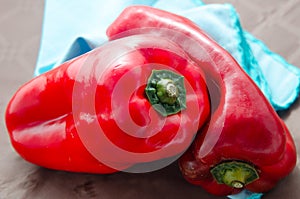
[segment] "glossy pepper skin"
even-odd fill
[[[109,28],[107,34],[112,39],[125,35],[146,34],[160,35],[160,37],[171,38],[185,50],[205,73],[207,81],[211,81],[208,87],[210,93],[212,110],[210,119],[206,125],[201,128],[191,148],[180,158],[179,163],[183,176],[191,183],[201,186],[207,191],[216,195],[227,195],[236,193],[245,188],[255,192],[268,192],[281,179],[292,171],[296,163],[296,152],[293,140],[287,128],[259,89],[231,56],[192,22],[180,16],[160,10],[143,6],[128,7]],[[201,46],[202,50],[196,51],[189,45],[185,45],[187,38],[192,41],[193,46]],[[209,55],[208,59],[205,54]],[[175,31],[175,34],[170,34]]]
[[[192,141],[199,127],[203,125],[206,120],[210,110],[208,94],[203,72],[199,71],[195,63],[176,44],[169,40],[150,36],[131,36],[113,41],[88,53],[69,61],[50,71],[35,78],[21,87],[12,98],[8,105],[6,113],[6,123],[13,147],[25,160],[47,168],[76,172],[97,173],[111,173],[142,162],[149,162],[182,154]],[[158,71],[162,72],[165,76],[166,71],[176,75],[184,85],[185,90],[183,94],[186,102],[180,109],[168,115],[163,115],[156,111],[151,110],[152,106],[145,92],[146,87],[150,77]],[[104,140],[94,139],[94,135],[101,134],[92,125],[100,126],[103,132],[110,142],[124,151],[143,155],[138,159],[114,154],[110,148],[105,148],[103,159],[111,157],[117,162],[117,166],[108,164],[95,156],[82,139],[87,139],[91,144],[104,145]],[[174,83],[166,86],[171,88],[171,101],[164,102],[172,105],[177,99],[173,91],[181,92],[180,88]],[[91,113],[81,107],[87,107],[92,111]],[[158,151],[151,156],[145,154]],[[167,83],[173,79],[169,75]]]

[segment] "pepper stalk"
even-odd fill
[[[178,113],[182,110],[186,109],[186,90],[184,86],[184,76],[180,75],[168,70],[153,70],[151,75],[148,80],[147,87],[146,85],[145,91],[149,101],[153,106],[153,108],[163,116],[166,116]]]
[[[239,189],[243,188],[248,184],[260,178],[255,168],[249,164],[242,162],[234,161],[230,161],[232,162],[225,162],[218,165],[211,169],[211,172],[216,181],[220,184],[225,184],[231,187]]]

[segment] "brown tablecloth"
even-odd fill
[[[4,121],[4,113],[6,104],[18,87],[33,77],[33,72],[37,57],[40,42],[44,3],[42,0],[0,0],[0,108],[1,117],[0,130],[0,199],[27,199],[54,198],[58,199],[79,198],[101,198],[105,199],[124,198],[132,199],[137,198],[170,198],[174,199],[185,198],[193,199],[206,198],[217,198],[206,193],[200,188],[187,183],[182,177],[175,163],[161,170],[150,173],[140,174],[119,173],[110,175],[100,175],[82,174],[48,170],[31,164],[21,159],[11,147]],[[218,2],[225,2],[232,3],[240,14],[242,24],[244,28],[262,40],[274,51],[280,54],[291,63],[300,67],[300,0],[253,0],[249,1],[229,0],[206,0],[207,3]],[[300,198],[300,167],[299,162],[292,174],[283,180],[268,194],[264,198],[280,199],[285,198],[291,199]],[[285,111],[282,115],[294,137],[300,155],[300,109],[298,100],[289,111]]]

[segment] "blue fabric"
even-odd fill
[[[262,199],[260,198],[264,195],[261,193],[254,193],[247,190],[245,190],[239,193],[239,194],[228,196],[228,198],[233,199]]]
[[[178,13],[188,18],[196,23],[233,56],[242,67],[260,88],[276,110],[283,110],[289,108],[299,95],[300,89],[300,70],[296,67],[286,62],[283,58],[269,50],[265,44],[244,30],[240,24],[238,15],[234,8],[228,4],[216,4],[206,5],[200,0],[172,0],[171,4],[169,0],[91,0],[87,1],[79,0],[49,0],[45,2],[45,10],[43,28],[40,50],[34,75],[37,76],[59,65],[67,60],[71,59],[89,51],[107,41],[105,33],[106,29],[120,13],[124,8],[130,5],[147,5],[173,12]],[[253,193],[245,190],[239,194],[227,197],[234,199],[258,199],[263,195],[259,193]]]
[[[106,40],[105,32],[107,28],[125,7],[132,5],[146,5],[163,8],[174,13],[193,8],[204,4],[198,0],[174,0],[170,5],[168,0],[105,0],[91,0],[87,1],[79,0],[74,0],[70,1],[66,0],[46,0],[41,43],[40,49],[35,72],[36,76],[46,71],[50,68],[49,66],[55,67],[68,59],[73,57],[69,56],[66,57],[66,54],[71,54],[79,48],[73,49],[73,45],[81,47],[76,39],[80,38],[84,39],[94,47],[98,46]]]

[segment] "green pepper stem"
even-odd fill
[[[257,172],[255,168],[247,163],[235,161],[230,161],[232,162],[225,162],[218,165],[214,167],[211,171],[212,174],[216,181],[221,184],[225,184],[231,187],[240,189],[244,187],[246,185],[258,179],[259,177]]]
[[[173,72],[168,70],[153,70],[151,76],[149,77],[147,85],[145,89],[145,92],[150,102],[153,106],[155,110],[159,112],[161,115],[166,116],[177,113],[186,108],[186,91],[184,85],[184,77]]]

